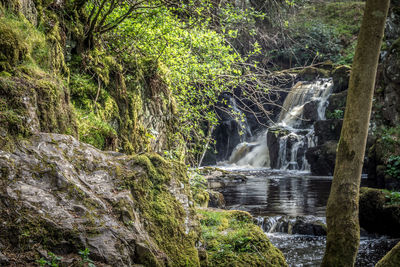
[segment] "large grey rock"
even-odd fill
[[[89,145],[81,143],[72,137],[63,135],[41,133],[22,143],[12,152],[0,151],[0,216],[2,220],[0,227],[0,239],[5,245],[19,251],[33,250],[35,246],[42,246],[55,253],[62,255],[77,253],[80,249],[89,248],[91,257],[95,261],[112,266],[132,266],[137,263],[158,266],[168,264],[178,264],[174,258],[174,254],[196,259],[195,255],[185,255],[186,251],[182,246],[187,246],[187,252],[196,254],[194,246],[198,223],[195,218],[184,166],[167,162],[156,155],[128,156],[114,152],[103,152]],[[169,239],[174,243],[179,243],[176,251],[166,249],[159,244]],[[151,210],[157,210],[157,215],[153,214]],[[172,227],[175,231],[168,230]]]

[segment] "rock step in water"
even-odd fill
[[[298,234],[302,235],[325,236],[326,234],[326,225],[325,218],[313,216],[299,216],[295,217],[287,216],[271,216],[267,217],[257,217],[256,220],[257,224],[262,228],[264,232],[269,233],[275,233]]]

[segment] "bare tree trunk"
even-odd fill
[[[322,265],[326,267],[338,266],[342,267],[354,265],[358,250],[360,237],[359,230],[358,209],[360,181],[372,104],[373,92],[380,49],[390,0],[367,0],[365,11],[358,39],[350,80],[344,119],[337,154],[333,181],[326,211],[328,228],[326,249]]]

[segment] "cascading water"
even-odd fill
[[[229,163],[241,166],[249,165],[253,167],[270,167],[276,169],[309,171],[309,165],[305,157],[305,153],[308,148],[315,146],[316,142],[314,134],[313,122],[320,120],[325,120],[325,112],[328,102],[327,100],[332,92],[333,79],[319,79],[313,82],[298,82],[291,90],[283,103],[282,110],[279,116],[278,122],[269,127],[266,132],[260,135],[252,142],[243,142],[236,147],[230,156]]]
[[[247,122],[247,118],[237,106],[237,105],[236,101],[234,97],[229,97],[229,105],[231,108],[231,109],[236,121],[239,125],[242,132],[241,137],[241,142],[243,142],[246,137],[247,136],[252,137],[252,133],[250,128]]]

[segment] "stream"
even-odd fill
[[[325,208],[329,194],[332,177],[326,177],[310,176],[307,172],[274,170],[266,169],[240,169],[232,170],[245,175],[249,179],[244,183],[227,185],[221,191],[225,198],[227,209],[236,209],[248,211],[254,216],[273,244],[281,250],[284,254],[289,266],[320,266],[324,252],[326,240],[322,224],[325,224]],[[356,265],[361,267],[374,266],[378,260],[386,254],[399,240],[370,234],[362,232],[359,252]]]

